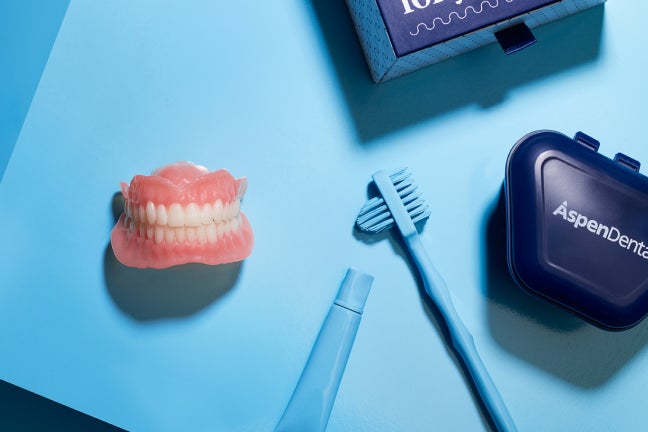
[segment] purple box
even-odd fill
[[[606,0],[346,0],[374,80],[378,82],[385,81],[498,40],[508,54],[531,44],[534,40],[529,29],[603,3]]]

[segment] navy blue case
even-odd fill
[[[599,142],[580,132],[573,139],[554,131],[538,131],[525,136],[515,144],[507,160],[505,186],[507,214],[507,254],[509,270],[518,285],[533,294],[565,308],[606,330],[621,330],[634,326],[648,314],[648,178],[639,174],[639,162],[620,153],[612,160],[598,153]]]

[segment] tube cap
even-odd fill
[[[349,267],[339,289],[337,296],[334,303],[340,306],[358,313],[362,314],[364,306],[373,282],[373,276],[363,273],[352,267]]]

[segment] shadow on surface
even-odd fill
[[[517,286],[508,271],[506,253],[506,213],[504,193],[501,189],[492,208],[486,212],[484,223],[484,267],[487,295],[490,299],[486,306],[490,331],[497,343],[512,354],[564,380],[584,388],[593,388],[604,384],[618,371],[641,349],[648,343],[648,319],[633,328],[620,332],[609,332],[598,328],[563,310],[530,295]]]
[[[34,432],[38,431],[83,432],[89,431],[98,432],[116,432],[124,430],[92,417],[4,381],[0,380],[0,431],[15,431]]]
[[[238,262],[213,266],[193,263],[162,269],[142,269],[127,267],[117,260],[109,243],[104,254],[104,274],[107,290],[113,300],[123,312],[139,321],[149,321],[158,319],[187,317],[202,310],[225,295],[235,286],[244,262]],[[112,198],[111,209],[114,220],[117,221],[123,209],[123,196],[117,192]]]
[[[0,177],[1,181],[14,148],[38,85],[69,4],[69,0],[50,0],[46,1],[28,0],[6,0],[0,3]]]
[[[167,318],[178,318],[190,316],[202,310],[228,293],[235,285],[242,268],[242,262],[212,266],[194,263],[186,264],[165,269],[138,269],[125,266],[116,259],[110,245],[108,245],[104,256],[104,268],[106,287],[111,297],[123,312],[139,321],[149,321]]]
[[[312,4],[330,58],[335,70],[360,142],[366,144],[375,139],[403,128],[472,104],[487,107],[500,103],[512,89],[543,78],[596,60],[599,56],[604,10],[602,5],[533,30],[539,42],[513,56],[505,56],[498,45],[493,44],[428,67],[385,83],[377,84],[373,83],[344,0],[309,0]]]

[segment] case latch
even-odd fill
[[[639,173],[640,167],[640,162],[622,153],[617,153],[614,158],[614,161],[629,169]]]
[[[600,142],[599,141],[584,133],[579,131],[575,134],[574,139],[577,143],[581,144],[596,152],[597,152],[600,146]]]
[[[504,51],[508,55],[512,54],[525,48],[535,43],[536,39],[531,31],[524,22],[518,24],[499,31],[494,34],[497,40]]]

